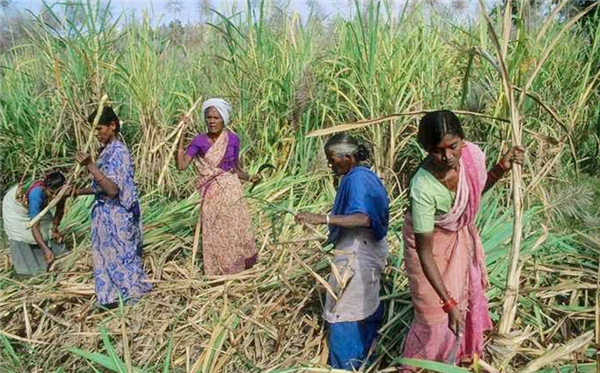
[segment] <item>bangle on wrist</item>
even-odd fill
[[[452,310],[457,306],[457,303],[455,299],[451,297],[444,302],[443,301],[443,306],[442,308],[444,312],[448,313]]]
[[[501,170],[505,172],[509,170],[510,166],[509,168],[505,168],[500,161],[497,165]]]
[[[98,184],[102,182],[106,177],[104,175],[99,179],[95,181],[98,183]]]
[[[326,223],[329,227],[330,223],[330,216],[328,215],[326,215]]]

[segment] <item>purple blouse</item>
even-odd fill
[[[238,167],[239,159],[240,141],[238,136],[234,132],[228,131],[228,144],[223,158],[219,165],[222,170],[227,171],[235,170]],[[211,147],[212,145],[206,133],[202,133],[194,137],[194,138],[187,148],[186,154],[192,158],[197,156],[204,157]]]

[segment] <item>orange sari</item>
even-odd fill
[[[203,158],[198,159],[199,178],[197,186],[201,196],[202,232],[202,243],[205,274],[210,275],[229,275],[238,273],[250,267],[256,262],[257,252],[251,225],[251,220],[243,194],[242,186],[237,174],[222,170],[219,166],[225,154],[229,139],[228,132],[224,130]]]

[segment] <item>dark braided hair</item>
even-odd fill
[[[54,171],[45,175],[43,179],[43,182],[46,187],[52,190],[56,190],[63,186],[64,185],[66,180],[64,175],[59,171]]]
[[[102,111],[98,124],[109,126],[112,122],[116,123],[116,132],[120,132],[120,122],[118,117],[114,111],[111,106],[105,106]],[[88,117],[87,119],[90,124],[92,124],[96,116],[97,110],[94,110]]]

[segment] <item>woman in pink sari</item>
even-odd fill
[[[418,141],[426,150],[428,155],[411,180],[410,187],[411,206],[406,215],[403,233],[405,262],[414,310],[414,321],[405,340],[404,357],[430,360],[454,364],[470,360],[483,352],[484,332],[492,327],[485,291],[488,284],[483,248],[475,222],[482,194],[495,184],[511,167],[513,162],[521,164],[525,150],[521,146],[510,149],[490,172],[486,172],[485,155],[480,148],[466,140],[458,118],[450,111],[444,110],[426,114],[419,124]]]
[[[259,176],[250,177],[240,166],[239,161],[240,140],[236,134],[226,129],[232,110],[230,105],[225,100],[214,98],[203,102],[202,109],[208,132],[196,135],[184,153],[183,139],[180,141],[176,160],[178,170],[185,170],[195,158],[199,172],[198,187],[201,198],[202,230],[202,243],[205,274],[210,275],[229,275],[238,273],[253,266],[257,259],[257,251],[249,215],[240,180],[255,182],[259,181]]]

